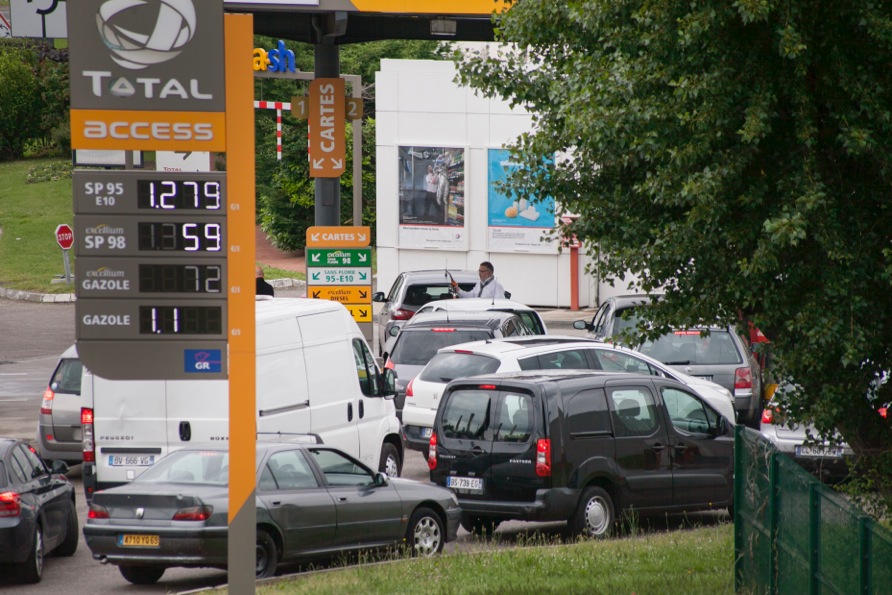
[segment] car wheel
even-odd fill
[[[389,477],[399,477],[401,469],[399,453],[394,445],[390,443],[384,443],[382,447],[381,455],[379,463],[379,471],[386,473]]]
[[[122,565],[118,567],[121,574],[128,582],[138,585],[148,585],[156,583],[162,576],[165,571],[165,567],[161,566],[149,565],[142,566]]]
[[[470,533],[487,537],[491,536],[500,524],[500,520],[485,517],[462,515],[460,523],[463,528]]]
[[[42,530],[39,523],[35,529],[32,546],[28,557],[22,565],[18,567],[18,577],[21,582],[26,583],[37,583],[41,581],[44,561],[44,546]]]
[[[406,540],[410,547],[413,556],[430,557],[442,551],[445,539],[442,521],[434,511],[428,508],[419,508],[412,515],[409,522],[406,536]]]
[[[599,487],[590,487],[585,490],[574,515],[570,521],[575,534],[593,538],[598,538],[610,535],[614,527],[615,521],[615,509],[611,498],[607,491]]]
[[[69,506],[67,526],[65,539],[55,551],[56,554],[63,557],[73,556],[77,549],[79,537],[77,513],[75,505],[73,501],[69,501]]]
[[[266,531],[258,529],[256,539],[256,559],[255,574],[256,578],[267,578],[275,575],[278,562],[278,551],[275,543],[273,539]]]

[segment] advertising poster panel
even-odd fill
[[[489,250],[496,252],[514,252],[557,253],[558,244],[552,237],[545,237],[547,232],[555,228],[555,200],[550,196],[533,202],[526,199],[518,199],[507,196],[499,187],[520,165],[511,161],[510,151],[504,149],[488,149],[488,210]]]
[[[401,146],[399,150],[399,242],[401,247],[429,247],[467,249],[467,240],[465,217],[466,210],[465,193],[465,152],[464,148]]]

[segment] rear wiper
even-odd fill
[[[498,439],[501,427],[502,427],[503,423],[500,423],[497,427],[495,431],[494,439]]]
[[[447,383],[453,380],[453,378],[443,377],[441,377],[440,380],[441,382],[446,383]]]
[[[686,365],[691,364],[691,360],[683,360],[681,361],[675,361],[665,362],[665,365]]]

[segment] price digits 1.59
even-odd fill
[[[138,249],[142,251],[155,251],[220,252],[223,247],[221,224],[217,223],[152,222],[139,222],[138,227]]]

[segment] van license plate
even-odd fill
[[[484,487],[483,478],[455,477],[451,476],[447,478],[446,487],[458,490],[466,490],[474,492],[483,492]]]
[[[148,534],[144,535],[140,534],[123,534],[119,536],[118,545],[124,547],[160,547],[160,536]]]
[[[132,456],[110,455],[108,461],[109,466],[150,466],[154,464],[155,457],[152,455],[140,455]]]
[[[795,447],[795,453],[797,457],[816,458],[814,457],[825,458],[841,458],[843,455],[842,448],[837,447],[817,446],[811,446],[801,445]]]
[[[432,434],[432,428],[427,427],[423,427],[422,426],[420,436],[421,434],[421,438],[430,438]]]

